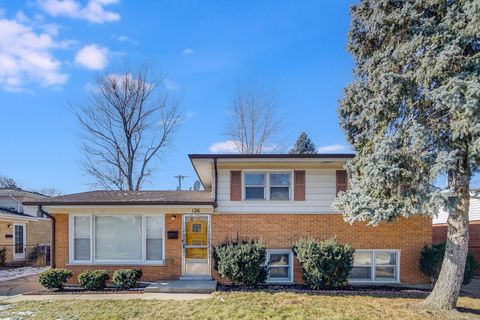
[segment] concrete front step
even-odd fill
[[[145,293],[211,293],[215,291],[217,286],[217,281],[211,280],[176,280],[172,281],[160,281],[153,283],[145,288]]]

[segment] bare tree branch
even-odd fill
[[[159,82],[153,80],[149,68],[144,68],[132,71],[128,70],[120,74],[114,74],[106,75],[97,79],[96,87],[85,104],[79,106],[75,111],[77,117],[83,131],[82,138],[83,143],[82,147],[85,157],[83,167],[87,174],[93,178],[95,185],[108,189],[131,190],[139,190],[148,177],[153,173],[153,162],[169,145],[182,120],[178,101],[160,90]]]
[[[283,123],[283,117],[278,116],[278,106],[272,96],[265,93],[257,83],[251,83],[244,86],[238,86],[235,93],[231,109],[231,120],[227,129],[226,134],[229,139],[234,142],[239,153],[244,154],[258,154],[266,152],[272,152],[281,147],[277,140],[279,135],[284,128]]]

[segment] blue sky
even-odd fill
[[[277,101],[285,117],[289,137],[283,143],[290,146],[301,131],[306,131],[321,149],[348,153],[348,146],[339,127],[336,109],[344,86],[351,80],[352,60],[345,47],[351,1],[255,1],[143,1],[109,0],[69,1],[46,0],[10,1],[0,0],[0,107],[2,123],[0,127],[0,174],[12,177],[23,187],[37,189],[53,186],[63,193],[79,192],[90,189],[89,179],[80,168],[82,157],[80,150],[79,127],[68,105],[81,103],[87,96],[96,76],[113,72],[125,65],[135,65],[147,62],[165,76],[165,88],[179,97],[186,118],[174,141],[173,148],[163,155],[156,174],[144,187],[148,189],[174,189],[177,183],[173,176],[180,173],[189,176],[184,183],[187,187],[193,184],[195,175],[187,157],[187,153],[209,153],[213,144],[227,141],[224,133],[229,114],[229,108],[236,84],[253,78],[277,94]]]

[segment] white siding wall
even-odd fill
[[[480,199],[478,198],[473,198],[473,196],[470,200],[469,216],[469,220],[471,221],[480,220]],[[443,210],[439,212],[438,216],[433,218],[433,224],[443,224],[447,223],[448,213]]]
[[[306,169],[306,201],[230,201],[230,170],[224,169],[218,170],[218,189],[217,200],[218,206],[216,211],[220,213],[335,213],[331,206],[335,198],[336,188],[336,170],[332,169]]]
[[[18,206],[18,202],[7,196],[0,196],[0,207],[7,208],[12,208],[16,210],[17,210]]]

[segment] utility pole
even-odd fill
[[[186,178],[188,178],[188,176],[185,176],[181,174],[180,174],[176,176],[174,176],[177,180],[178,178],[178,183],[177,190],[182,190],[182,181]]]

